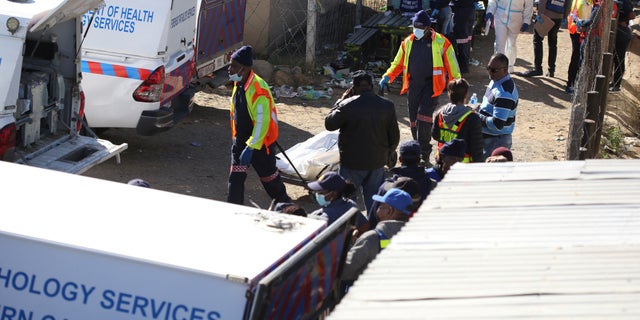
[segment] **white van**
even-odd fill
[[[242,45],[244,26],[245,0],[239,0],[106,0],[105,6],[84,16],[83,23],[87,37],[83,44],[82,57],[82,68],[87,99],[86,118],[91,128],[135,128],[140,135],[151,135],[167,130],[191,111],[191,99],[199,84],[209,83],[215,86],[228,80],[225,67],[229,64],[231,53]]]
[[[29,209],[20,211],[0,210],[0,310],[5,319],[107,319],[118,320],[181,319],[313,319],[334,305],[339,273],[344,261],[357,211],[351,209],[328,227],[325,220],[313,219],[119,183],[7,163],[0,163],[0,172],[7,172],[0,187],[0,194],[12,194],[12,201]],[[48,190],[65,190],[73,193],[73,201],[62,202],[59,195]],[[15,193],[11,185],[30,192]]]
[[[73,173],[81,173],[93,166],[119,154],[127,148],[127,144],[115,145],[108,141],[81,135],[83,125],[82,120],[85,104],[80,82],[81,78],[79,53],[82,39],[80,17],[88,10],[97,6],[100,0],[40,0],[20,1],[0,0],[0,76],[0,160],[15,162]],[[14,191],[25,192],[19,189]]]
[[[82,46],[82,62],[83,84],[87,101],[85,116],[91,128],[108,128],[112,127],[135,128],[141,135],[149,135],[169,129],[174,125],[174,117],[189,114],[188,104],[172,103],[177,96],[188,88],[194,68],[193,64],[195,32],[197,17],[197,0],[153,0],[107,0],[102,8],[88,12],[83,18],[83,30],[87,35]]]

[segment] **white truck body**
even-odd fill
[[[100,4],[99,0],[16,1],[0,0],[0,72],[3,76],[0,83],[0,160],[16,162],[73,173],[80,173],[126,150],[127,144],[114,145],[107,141],[80,135],[82,115],[84,111],[83,97],[80,85],[80,64],[77,56],[81,41],[81,27],[79,17],[89,9]]]
[[[82,48],[82,67],[85,92],[87,99],[86,118],[91,128],[107,128],[112,127],[135,128],[140,134],[148,135],[167,130],[173,126],[175,115],[189,113],[188,106],[172,106],[172,101],[189,86],[193,70],[194,44],[197,15],[197,0],[183,0],[179,1],[167,0],[152,1],[140,0],[107,0],[104,7],[87,13],[83,18],[83,29],[88,33]]]
[[[264,210],[86,177],[0,162],[0,171],[6,172],[0,192],[5,194],[14,189],[30,190],[11,199],[17,204],[29,202],[30,209],[18,214],[9,210],[0,211],[0,305],[0,319],[221,319],[296,318],[318,312],[334,287],[339,267],[346,251],[342,250],[348,241],[353,212],[345,215],[343,221],[326,228],[326,221],[276,213]],[[74,193],[72,206],[62,204],[55,206],[59,199],[55,193],[48,192],[52,187]],[[266,278],[288,281],[278,292],[276,284],[265,284]],[[111,206],[114,198],[125,205]]]
[[[229,64],[230,54],[242,44],[245,0],[159,0],[155,1],[139,0],[107,0],[104,7],[86,14],[83,18],[84,29],[88,31],[82,52],[82,68],[87,99],[86,118],[91,128],[136,128],[137,134],[152,135],[169,129],[183,117],[190,113],[192,106],[190,99],[195,91],[194,84],[211,82],[215,75],[218,84],[228,79],[224,67]]]

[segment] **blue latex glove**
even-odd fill
[[[436,18],[439,12],[439,9],[435,9],[432,11],[432,15],[431,16],[435,18],[435,16]]]
[[[536,23],[541,23],[539,24],[543,23],[543,20],[541,16],[539,15],[537,15],[536,18]]]
[[[383,89],[388,89],[388,85],[390,80],[390,77],[385,75],[386,76],[383,76],[379,83],[379,85],[380,89],[385,90]]]
[[[521,27],[520,32],[526,32],[528,30],[529,26],[529,24],[525,23],[523,23]]]
[[[248,146],[246,146],[244,150],[242,152],[240,156],[240,165],[248,166],[251,162],[252,159],[253,149]]]
[[[579,28],[583,29],[586,25],[587,27],[587,21],[589,20],[582,19],[578,19],[576,22],[576,26]]]
[[[491,20],[493,22],[494,17],[492,13],[488,12],[487,14],[486,12],[485,19],[485,24],[487,20]]]

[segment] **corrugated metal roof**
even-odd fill
[[[484,164],[456,165],[436,188],[413,218],[367,268],[328,319],[640,319],[640,160],[588,160],[578,161],[523,163],[517,162]]]

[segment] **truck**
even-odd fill
[[[29,203],[30,209],[16,214],[10,210],[0,210],[0,309],[0,319],[110,319],[114,320],[183,319],[313,319],[323,314],[336,303],[338,280],[350,241],[356,210],[351,210],[329,226],[325,220],[278,213],[267,210],[54,171],[8,163],[0,163],[0,172],[6,172],[0,191],[6,194],[16,189],[30,191],[17,193],[11,200],[15,203]],[[60,201],[52,189],[74,190],[73,205],[49,205]],[[122,205],[101,205],[107,195]],[[36,194],[39,201],[32,201]]]
[[[89,9],[97,6],[100,1],[65,0],[43,0],[21,1],[0,0],[0,50],[0,103],[0,160],[24,164],[72,173],[82,173],[93,166],[119,154],[127,148],[127,143],[116,145],[106,140],[86,135],[85,126],[82,120],[85,108],[84,94],[82,90],[79,53],[82,39],[80,16]]]
[[[224,67],[228,65],[231,53],[242,45],[245,4],[245,0],[160,0],[156,1],[136,0],[106,0],[104,6],[84,14],[83,25],[87,36],[82,49],[82,65],[87,101],[85,117],[90,127],[94,129],[123,128],[135,128],[139,135],[153,135],[168,130],[192,111],[191,98],[201,85],[213,82],[220,84],[228,79]]]

